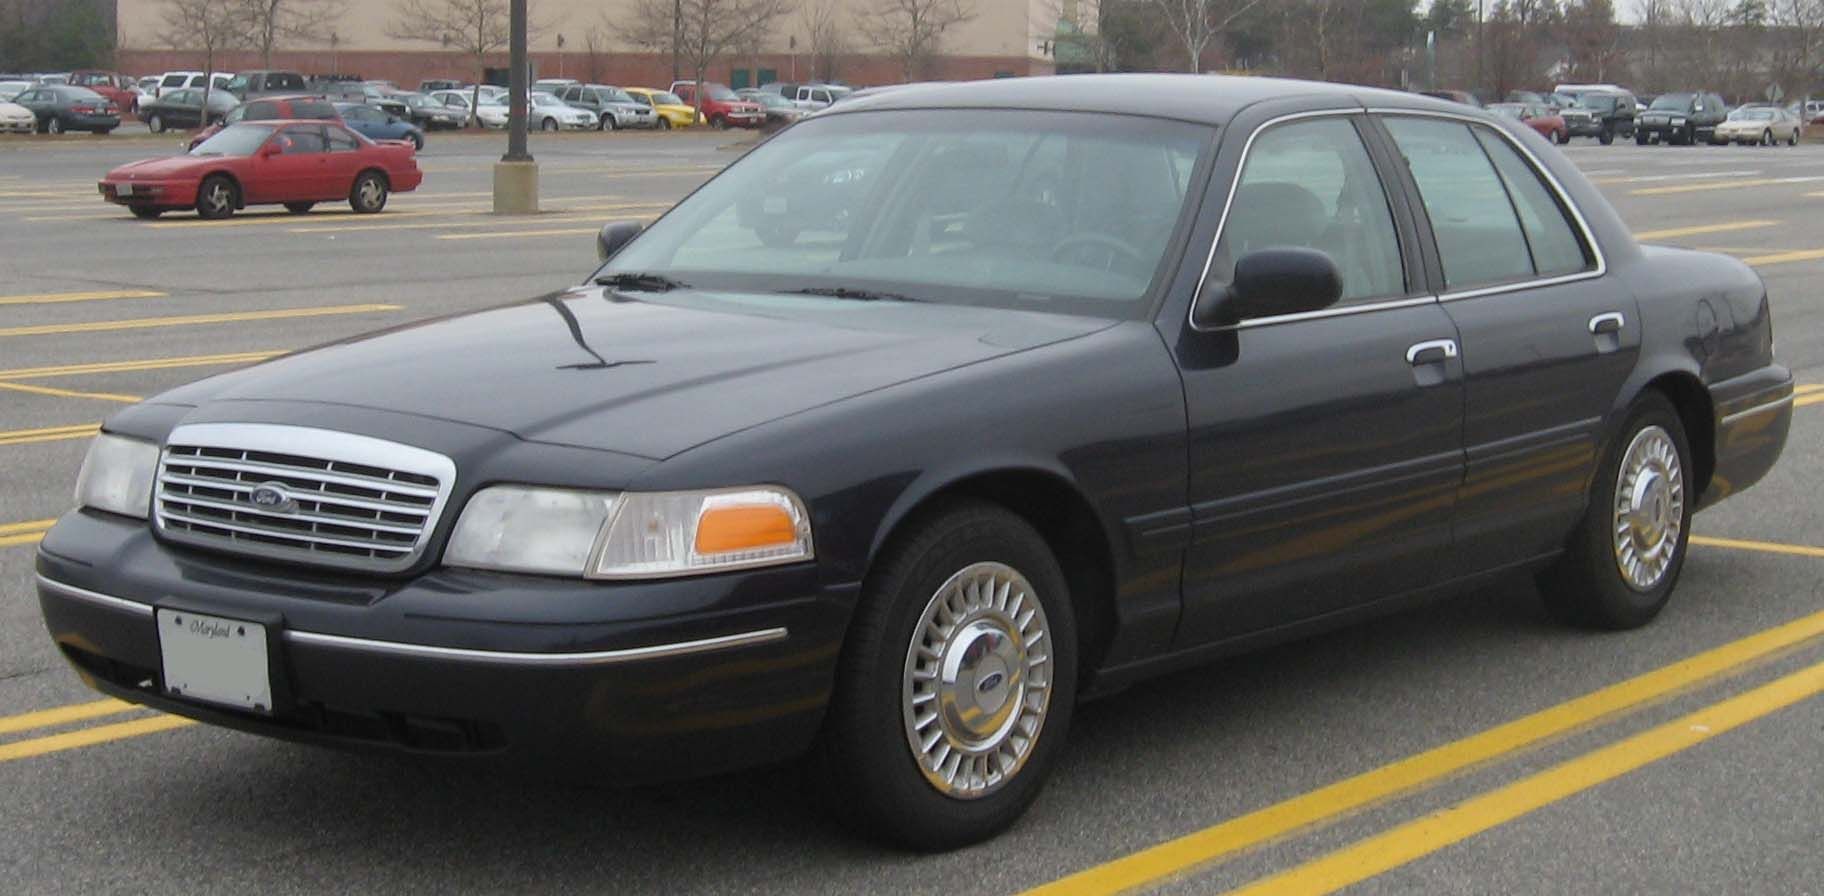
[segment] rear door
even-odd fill
[[[1460,333],[1467,399],[1464,432],[1467,474],[1457,500],[1457,526],[1447,575],[1455,577],[1522,562],[1559,549],[1582,512],[1607,413],[1636,360],[1642,330],[1633,297],[1615,278],[1607,277],[1596,244],[1568,201],[1520,138],[1488,124],[1450,117],[1388,114],[1381,121],[1402,156],[1442,269],[1441,302]]]
[[[1192,541],[1186,556],[1178,647],[1223,641],[1338,612],[1430,585],[1450,539],[1453,504],[1462,473],[1462,388],[1455,327],[1430,293],[1406,196],[1392,177],[1383,148],[1365,139],[1366,115],[1355,110],[1296,114],[1268,122],[1250,112],[1231,123],[1224,150],[1247,138],[1232,193],[1222,160],[1203,208],[1220,210],[1223,230],[1209,258],[1204,290],[1224,289],[1238,259],[1263,248],[1316,248],[1336,261],[1345,286],[1342,302],[1324,311],[1259,318],[1203,331],[1185,322],[1174,347],[1183,378],[1188,416]]]
[[[325,180],[322,186],[322,198],[328,200],[345,198],[351,194],[354,179],[363,167],[364,161],[359,151],[361,142],[353,133],[334,123],[324,125],[327,142]]]

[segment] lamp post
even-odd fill
[[[538,171],[536,162],[528,149],[527,133],[528,65],[527,51],[528,33],[527,0],[510,0],[510,46],[508,151],[495,166],[493,184],[494,211],[498,214],[529,214],[538,212]]]

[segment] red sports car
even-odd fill
[[[1487,109],[1497,114],[1522,121],[1548,140],[1562,145],[1569,142],[1570,136],[1567,124],[1563,117],[1548,107],[1532,103],[1502,103],[1490,105]]]
[[[155,218],[164,212],[193,208],[205,219],[222,219],[251,204],[282,204],[292,213],[303,214],[322,201],[348,201],[357,213],[381,212],[391,192],[412,191],[424,177],[416,164],[414,147],[408,141],[372,141],[334,122],[293,120],[235,123],[181,156],[134,162],[111,171],[98,185],[105,200],[128,207],[139,218]]]

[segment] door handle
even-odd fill
[[[1604,335],[1617,333],[1625,327],[1625,316],[1618,312],[1609,312],[1593,316],[1587,324],[1591,335]]]
[[[1439,339],[1413,344],[1406,352],[1406,361],[1413,366],[1440,363],[1458,357],[1458,345],[1453,339]]]

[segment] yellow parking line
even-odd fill
[[[1785,177],[1781,178],[1748,178],[1728,180],[1704,181],[1666,186],[1643,188],[1630,191],[1630,195],[1643,196],[1664,195],[1787,184],[1805,183],[1824,179],[1820,177]]]
[[[29,295],[0,296],[0,306],[109,300],[166,297],[167,293],[145,290],[118,290],[114,291],[101,291],[39,294]]]
[[[21,533],[40,532],[49,528],[55,523],[56,519],[43,519],[39,520],[0,524],[0,536],[9,536]]]
[[[8,431],[0,431],[0,446],[18,445],[52,441],[80,439],[92,437],[98,432],[99,423],[91,423],[67,426]]]
[[[1824,394],[1815,394],[1815,393],[1796,398],[1794,402],[1794,407],[1804,407],[1824,402]]]
[[[1740,231],[1775,226],[1781,222],[1766,220],[1747,220],[1640,232],[1633,235],[1637,240],[1647,241],[1697,235]]]
[[[0,718],[0,735],[46,727],[126,712],[139,707],[119,700],[109,699],[69,705]]]
[[[1024,896],[1055,896],[1117,893],[1160,881],[1299,832],[1330,823],[1375,804],[1437,784],[1453,776],[1647,706],[1747,668],[1824,635],[1824,615],[1821,611],[1455,741],[1029,890]]]
[[[330,211],[306,215],[293,215],[288,213],[243,215],[221,220],[205,220],[199,219],[150,222],[141,226],[153,229],[223,228],[269,225],[293,225],[313,219],[368,219],[374,216],[356,214],[351,211]],[[447,209],[419,211],[400,211],[383,213],[387,219],[404,218],[421,218],[441,215],[450,216],[459,214],[492,211],[482,206],[466,206]]]
[[[0,547],[31,545],[39,543],[42,539],[48,529],[9,535],[0,535]]]
[[[114,393],[94,392],[70,390],[0,381],[0,390],[11,391],[56,397],[102,400],[124,403],[136,403],[143,400],[142,396],[137,396]]]
[[[293,228],[286,232],[305,234],[455,228],[500,227],[504,220],[488,214],[478,220],[456,221],[419,221],[400,224],[353,225],[345,226],[308,226]],[[533,219],[521,219],[554,223],[586,218],[605,212],[662,210],[670,207],[672,203],[637,203],[621,205],[547,211]]]
[[[0,328],[0,337],[27,336],[172,327],[234,322],[288,319],[321,316],[384,312],[401,310],[403,306],[388,304],[355,304],[349,305],[280,309],[266,311],[189,315],[65,324],[55,324]]]
[[[1559,801],[1636,770],[1824,692],[1824,663],[1820,663],[1536,774],[1394,828],[1297,867],[1229,892],[1234,894],[1287,896],[1291,894],[1328,894],[1379,875]]]
[[[599,232],[601,228],[585,228],[557,229],[519,231],[498,231],[483,233],[446,234],[438,235],[437,240],[467,240],[523,238],[553,236],[594,234]]]
[[[1692,535],[1688,541],[1694,545],[1809,557],[1824,558],[1824,548],[1768,542],[1702,536]]]
[[[81,364],[0,370],[0,380],[30,379],[189,367],[226,365],[259,362],[285,353],[277,350],[211,355],[190,356],[128,361],[100,362]]]
[[[17,760],[185,727],[196,724],[193,720],[175,716],[163,715],[89,728],[46,737],[0,744],[0,762]]]
[[[1824,250],[1801,250],[1746,257],[1739,259],[1750,266],[1764,266],[1824,259]]]

